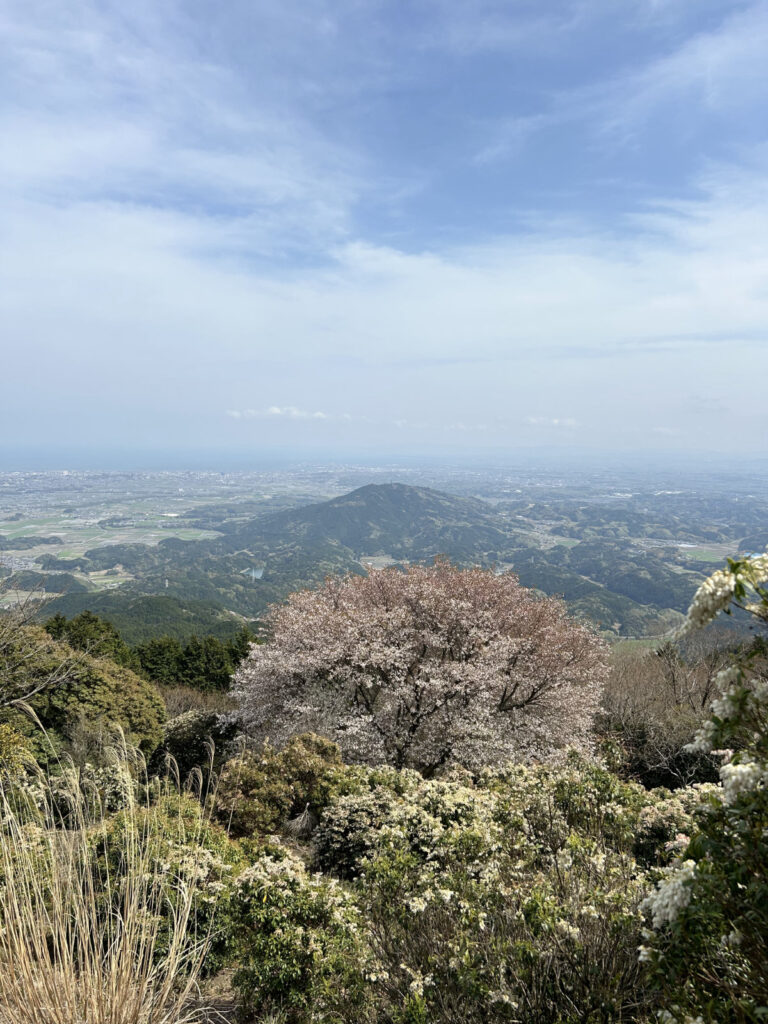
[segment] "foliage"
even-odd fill
[[[162,743],[155,749],[150,762],[150,771],[163,773],[167,770],[166,763],[170,758],[183,781],[195,768],[207,777],[210,769],[217,770],[224,761],[229,745],[234,738],[235,728],[230,716],[199,710],[192,710],[175,717],[165,723]]]
[[[135,653],[141,673],[155,682],[166,685],[182,685],[208,691],[229,689],[230,680],[238,665],[246,655],[255,637],[247,627],[243,627],[237,634],[224,640],[211,636],[200,637],[193,635],[183,646],[177,638],[166,636],[153,638],[135,648]]]
[[[50,645],[39,629],[29,625],[33,613],[29,606],[21,606],[6,614],[0,613],[0,713],[16,708],[40,694],[59,685],[67,676],[73,657],[73,652],[66,653],[66,648],[59,648],[59,658],[48,659],[44,667],[40,663]]]
[[[353,899],[336,881],[308,873],[301,859],[282,849],[260,857],[238,877],[231,904],[232,944],[237,966],[233,980],[241,1001],[241,1010],[260,1014],[279,1013],[283,1022],[346,1021],[362,1024],[371,1018],[365,1005],[371,999],[366,977],[367,952],[360,935],[364,925]]]
[[[352,880],[374,965],[369,976],[379,1019],[401,1022],[442,1022],[529,1021],[533,1024],[641,1020],[645,1012],[642,978],[635,951],[642,922],[640,903],[648,889],[648,876],[632,855],[637,825],[647,805],[666,800],[619,781],[605,770],[576,759],[565,768],[519,767],[487,772],[474,781],[466,772],[447,779],[425,780],[412,772],[371,772],[370,785],[336,800],[325,812],[314,843],[318,865]]]
[[[138,661],[128,646],[124,642],[111,622],[101,618],[86,609],[74,618],[68,620],[63,614],[57,613],[45,622],[45,629],[54,639],[63,641],[76,650],[86,652],[95,657],[104,657],[120,665],[126,666],[135,670],[138,666]]]
[[[650,964],[653,978],[664,998],[666,1021],[699,1021],[713,1024],[724,1020],[754,1024],[768,1017],[768,786],[768,680],[765,642],[757,641],[750,653],[721,672],[717,680],[719,694],[711,706],[711,713],[691,747],[706,754],[720,751],[723,761],[720,771],[722,786],[698,814],[695,832],[646,904],[652,926],[641,949],[641,958]],[[728,568],[714,573],[697,593],[688,615],[685,631],[705,624],[722,611],[729,611],[733,603],[752,612],[760,621],[768,621],[768,554],[729,562]]]
[[[340,751],[335,744],[311,734],[295,736],[280,752],[265,744],[260,751],[245,751],[228,762],[221,773],[216,794],[216,813],[235,836],[248,836],[258,833],[270,834],[278,831],[290,818],[305,813],[314,820],[342,780]]]
[[[22,771],[26,759],[27,745],[24,738],[7,723],[0,723],[0,776],[13,777],[18,776]]]
[[[55,641],[41,627],[21,625],[10,632],[0,653],[0,691],[19,692],[47,732],[47,739],[43,740],[31,722],[19,711],[7,711],[15,728],[30,737],[42,757],[51,744],[56,748],[71,747],[78,739],[85,744],[83,760],[88,753],[88,738],[96,736],[100,724],[108,730],[121,729],[129,741],[149,753],[162,739],[162,725],[165,715],[162,699],[155,688],[130,670],[106,660],[75,652],[65,644]]]
[[[130,847],[135,829],[140,828],[146,856],[165,876],[185,878],[194,871],[194,892],[191,901],[186,905],[187,929],[193,936],[205,937],[206,957],[200,968],[200,975],[209,975],[231,961],[231,922],[228,918],[235,878],[246,865],[243,851],[229,840],[226,830],[212,820],[195,794],[187,789],[179,789],[176,781],[164,776],[157,785],[148,787],[149,799],[127,801],[103,822],[98,838],[100,866],[118,889],[130,863]],[[186,894],[174,890],[167,894],[164,904],[156,910],[158,919],[155,940],[155,957],[164,956],[173,941],[174,916]]]
[[[155,683],[165,685],[184,685],[205,690],[226,690],[237,666],[247,654],[255,636],[245,625],[233,635],[222,639],[212,635],[205,636],[191,635],[184,644],[175,636],[168,635],[153,637],[134,647],[128,646],[112,623],[87,609],[69,620],[59,611],[45,622],[46,631],[55,639],[62,640],[74,649],[86,652],[95,657],[104,657],[120,665],[128,667]]]
[[[234,691],[241,704],[243,721],[251,732],[283,741],[298,729],[310,728],[335,740],[349,760],[415,767],[428,774],[453,760],[467,764],[500,763],[513,756],[549,757],[568,746],[586,747],[605,672],[601,644],[590,630],[568,618],[561,603],[520,587],[515,577],[477,569],[462,571],[443,561],[432,566],[370,572],[367,576],[328,580],[320,590],[299,592],[269,614],[270,642],[254,648],[235,676]]]

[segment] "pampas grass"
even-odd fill
[[[161,861],[155,839],[159,827],[168,831],[167,813],[160,824],[152,802],[138,798],[146,780],[140,755],[123,745],[116,753],[113,766],[123,794],[119,840],[115,838],[99,795],[71,763],[58,765],[50,775],[39,770],[22,780],[0,774],[0,1024],[183,1024],[198,1019],[193,1004],[209,936],[195,934],[195,911],[204,821],[196,826],[179,812],[175,840],[185,847],[181,866]]]

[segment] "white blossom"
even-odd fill
[[[676,635],[681,636],[692,630],[706,625],[731,604],[738,582],[737,576],[729,570],[718,570],[705,580],[697,591],[687,613],[686,621]]]
[[[712,753],[716,731],[715,723],[708,719],[697,731],[694,736],[694,740],[690,743],[685,745],[683,749],[688,752],[695,753]]]
[[[731,762],[720,767],[720,776],[723,788],[723,802],[728,806],[732,805],[740,795],[763,787],[768,779],[768,769],[754,760],[747,760],[736,763]]]
[[[684,623],[677,632],[676,636],[682,636],[694,629],[705,626],[730,605],[739,587],[756,587],[768,580],[768,552],[761,555],[743,559],[736,563],[735,570],[730,568],[718,570],[705,580],[698,589],[690,606]],[[759,610],[763,605],[754,603],[748,606]]]
[[[678,867],[671,869],[663,880],[658,883],[656,890],[643,901],[642,907],[650,912],[654,928],[659,929],[665,924],[674,922],[681,910],[688,906],[691,898],[691,889],[689,884],[695,875],[696,863],[692,860],[687,860]]]

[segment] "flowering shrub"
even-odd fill
[[[768,1018],[768,754],[768,681],[765,677],[765,644],[757,642],[749,655],[719,674],[719,695],[711,705],[711,715],[691,746],[707,753],[719,751],[724,761],[720,769],[721,787],[703,805],[696,818],[697,827],[678,858],[646,902],[651,926],[640,949],[641,958],[650,964],[653,978],[665,1001],[665,1019],[671,1022],[758,1022]],[[728,569],[717,572],[699,589],[690,610],[685,629],[703,625],[734,602],[762,620],[768,619],[768,592],[762,584],[768,579],[768,554],[759,557],[729,562]]]
[[[632,854],[637,824],[648,803],[663,803],[667,794],[649,795],[639,786],[621,783],[604,770],[575,758],[564,768],[517,766],[483,773],[476,779],[462,771],[440,780],[425,780],[414,772],[391,773],[400,780],[397,791],[383,772],[369,769],[369,787],[358,771],[356,792],[337,798],[326,810],[313,840],[317,865],[353,882],[353,891],[364,921],[373,964],[369,981],[380,1019],[399,1022],[508,1021],[564,1022],[635,1020],[633,1007],[642,1002],[641,968],[635,955],[643,918],[639,907],[651,882]]]
[[[235,876],[245,863],[243,855],[221,827],[209,821],[199,801],[189,794],[175,792],[167,787],[165,792],[149,804],[132,807],[107,818],[98,833],[94,833],[93,840],[98,850],[108,858],[108,869],[117,889],[129,859],[127,847],[138,830],[147,853],[156,865],[159,880],[185,878],[194,884],[194,897],[189,908],[189,931],[200,938],[208,936],[208,950],[204,966],[206,974],[216,970],[228,960],[229,935],[225,918]],[[178,901],[173,894],[161,904],[163,920],[158,928],[155,955],[163,955],[174,924],[174,915]]]
[[[336,881],[309,874],[301,860],[284,849],[273,847],[237,877],[230,909],[232,949],[237,965],[233,981],[241,1000],[241,1012],[263,1014],[279,1013],[285,1022],[343,1021],[363,1023],[369,1016],[366,1004],[370,994],[365,976],[370,973],[369,959],[362,936],[363,924],[353,899]]]

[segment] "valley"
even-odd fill
[[[421,467],[316,465],[246,473],[182,472],[106,473],[0,473],[0,607],[46,594],[46,613],[74,614],[86,608],[112,619],[136,641],[166,631],[182,637],[196,631],[228,635],[297,588],[316,585],[326,576],[446,557],[461,566],[477,565],[517,573],[524,585],[564,597],[574,615],[590,621],[608,638],[662,636],[678,625],[700,580],[728,556],[765,548],[768,541],[768,487],[757,477],[712,480],[700,471],[686,476],[602,468],[566,474],[527,467],[474,469],[441,465]]]

